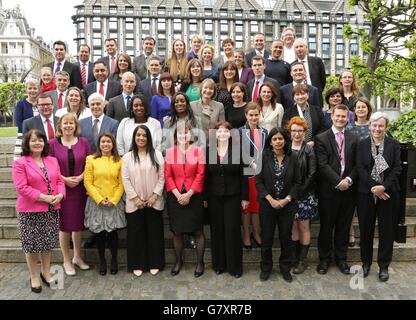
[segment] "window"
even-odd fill
[[[109,9],[110,14],[115,14],[113,15],[117,14],[117,7],[115,6],[110,6]]]
[[[294,14],[294,18],[298,20],[299,19],[301,19],[301,12],[297,11],[295,11]]]
[[[316,26],[316,25],[311,23],[310,25],[309,23],[309,35],[316,35],[316,29],[317,31]]]
[[[285,11],[280,11],[280,18],[283,19],[287,19],[287,12]]]
[[[101,19],[96,17],[97,18],[93,18],[93,23],[92,21],[93,29],[100,30],[101,30]]]
[[[149,31],[150,29],[150,19],[148,18],[143,18],[142,20],[141,27],[142,31]]]
[[[100,14],[101,12],[101,6],[93,6],[93,13],[96,14]]]
[[[159,18],[157,21],[157,29],[160,31],[165,31],[166,29],[166,24],[165,19],[163,19]]]
[[[181,8],[174,8],[173,10],[173,14],[176,16],[180,16],[181,14]]]
[[[220,12],[220,16],[223,17],[227,17],[228,15],[228,13],[226,9],[221,9]]]
[[[222,34],[226,34],[228,33],[229,25],[227,20],[221,20],[220,23],[220,31]]]
[[[189,31],[192,33],[197,33],[198,31],[198,24],[196,19],[190,19],[189,22]]]
[[[109,30],[112,31],[117,31],[118,27],[117,18],[110,18],[109,25]]]
[[[192,16],[196,16],[197,14],[197,9],[195,8],[189,8],[189,15]]]
[[[181,19],[174,19],[173,22],[173,28],[176,33],[177,31],[180,32],[182,31],[182,23]]]
[[[342,44],[337,44],[336,46],[336,50],[337,54],[339,52],[344,52],[344,45]]]
[[[142,14],[145,15],[150,15],[150,7],[142,7]]]
[[[309,12],[308,17],[309,20],[315,20],[316,18],[316,14],[313,12]]]
[[[205,32],[211,32],[212,34],[213,28],[213,24],[212,20],[208,19],[206,20],[205,21]]]
[[[205,9],[205,16],[212,16],[213,14],[213,13],[212,9]]]
[[[258,23],[257,21],[251,21],[250,24],[250,31],[251,33],[255,33],[259,32],[259,28]]]
[[[165,15],[166,13],[166,8],[164,7],[159,7],[157,10],[158,15]]]
[[[134,30],[134,25],[133,18],[126,18],[126,25],[125,29],[126,27],[126,32],[130,32],[128,31],[133,32]]]
[[[243,17],[243,13],[242,10],[235,10],[235,17],[239,17],[239,18]]]
[[[129,15],[133,15],[134,13],[134,8],[130,6],[127,6],[126,9],[126,14]]]
[[[1,53],[4,54],[8,54],[8,43],[1,43]]]

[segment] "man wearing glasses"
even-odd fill
[[[28,119],[24,120],[23,125],[23,135],[27,132],[32,129],[38,129],[42,131],[47,137],[49,141],[55,137],[55,128],[59,118],[53,116],[53,111],[54,107],[51,95],[44,94],[40,94],[37,100],[37,106],[39,111],[39,115]]]

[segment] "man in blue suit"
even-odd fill
[[[95,152],[97,148],[97,141],[100,134],[105,133],[111,133],[115,138],[116,136],[119,122],[109,117],[104,114],[105,102],[104,97],[98,93],[94,93],[89,96],[88,102],[93,116],[80,120],[81,136],[86,137],[88,140],[92,151]]]

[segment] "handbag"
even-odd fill
[[[407,227],[408,226],[404,223],[400,222],[397,226],[395,236],[395,242],[400,243],[406,243]]]

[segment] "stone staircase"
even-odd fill
[[[0,139],[0,263],[25,263],[25,258],[19,238],[18,228],[15,207],[15,203],[17,194],[13,185],[11,175],[11,167],[13,159],[13,145],[9,143],[3,143]],[[407,242],[404,244],[394,244],[394,261],[416,261],[416,198],[411,198],[406,201],[407,209],[406,223],[408,227],[407,232]],[[172,241],[172,235],[169,229],[167,216],[165,215],[164,219],[165,225],[165,240],[166,262],[173,265],[175,259]],[[312,222],[312,243],[309,255],[309,261],[318,262],[317,239],[319,231],[319,226],[318,222]],[[244,250],[243,260],[246,265],[252,263],[258,264],[260,260],[260,248],[254,248],[250,251]],[[121,264],[126,264],[126,233],[123,229],[119,234],[120,241],[119,260]],[[95,249],[81,249],[87,263],[95,263],[99,260]],[[210,234],[209,227],[205,225],[206,245],[205,263],[211,262],[210,247]],[[360,259],[358,244],[353,248],[349,248],[348,257],[351,262],[358,262]],[[197,257],[194,249],[184,249],[184,258],[185,262],[195,262]],[[52,254],[52,263],[62,263],[62,256],[59,248],[55,248]],[[280,250],[276,233],[275,242],[274,257],[277,258]],[[357,218],[353,222],[357,243],[358,243],[359,231]],[[88,238],[91,234],[85,230],[83,237]],[[376,248],[378,244],[377,238],[374,244]],[[373,257],[376,259],[376,252]],[[376,237],[378,232],[376,227]]]

